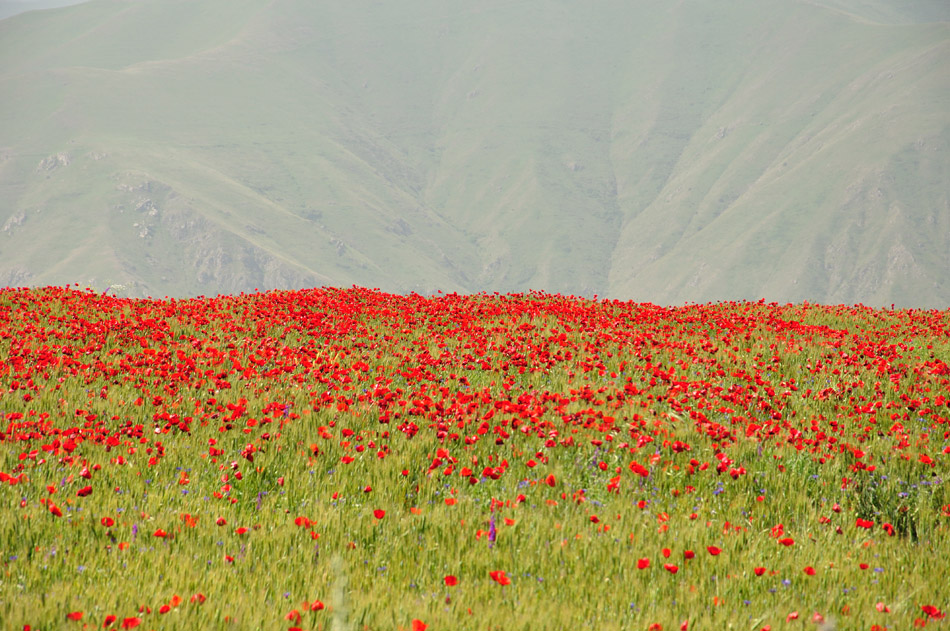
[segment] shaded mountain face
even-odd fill
[[[944,1],[897,3],[870,0],[693,2],[605,1],[590,7],[565,0],[312,3],[304,0],[101,0],[55,10],[22,14],[0,21],[0,281],[7,286],[77,283],[134,295],[206,295],[263,289],[355,284],[398,292],[543,290],[667,303],[741,298],[948,307],[950,298],[950,7]]]

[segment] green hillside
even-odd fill
[[[933,0],[903,3],[868,0],[691,2],[455,1],[313,3],[303,0],[95,0],[81,5],[15,15],[0,24],[0,285],[118,284],[130,295],[210,294],[268,288],[356,284],[402,292],[543,290],[670,303],[737,298],[947,307],[950,301],[950,4]]]

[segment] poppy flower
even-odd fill
[[[709,546],[708,545],[707,550],[710,555],[715,556],[719,555],[721,553],[721,549],[715,546]]]
[[[377,509],[373,511],[373,513],[374,517],[379,520],[383,519],[386,513],[385,510],[379,509]]]
[[[894,536],[895,534],[895,530],[892,524],[886,522],[882,524],[882,530],[883,528],[888,535],[889,536]]]
[[[123,619],[122,626],[123,629],[129,629],[137,627],[141,624],[142,620],[137,617],[128,617]]]
[[[112,527],[115,523],[113,519],[107,516],[106,517],[102,517],[100,521],[103,526],[107,528]]]
[[[458,584],[458,580],[456,576],[452,575],[446,575],[444,578],[444,582],[446,586],[454,586]]]
[[[79,497],[86,497],[92,493],[92,487],[88,485],[79,489],[76,494]]]
[[[81,620],[83,616],[83,612],[79,611],[75,611],[67,614],[66,618],[70,620],[77,621]]]
[[[922,605],[921,610],[931,618],[936,619],[941,619],[946,617],[946,614],[936,607],[932,605]]]
[[[761,576],[765,573],[766,569],[767,568],[761,567],[756,567],[752,570],[756,576]]]
[[[502,586],[507,585],[511,583],[511,579],[507,576],[505,571],[496,571],[498,570],[489,572],[491,578],[496,582]]]
[[[414,619],[411,622],[411,631],[425,631],[428,627],[428,625],[421,621],[422,620]]]
[[[167,532],[160,528],[156,530],[155,530],[153,534],[154,537],[163,538],[167,536]]]
[[[688,560],[695,558],[695,552],[691,550],[685,550],[684,553],[684,558]]]
[[[51,503],[48,506],[48,511],[56,517],[62,517],[63,513],[59,507]]]
[[[782,545],[788,547],[794,545],[794,539],[790,537],[786,537],[786,538],[779,539],[778,542]]]
[[[677,573],[679,569],[677,565],[671,564],[664,564],[664,569],[665,569],[672,574],[676,574]]]
[[[638,559],[637,564],[638,569],[642,570],[648,568],[650,564],[650,560],[647,558],[642,558]]]
[[[556,479],[554,475],[553,474],[549,474],[545,477],[544,482],[550,487],[554,487],[556,484]]]
[[[860,528],[869,529],[873,527],[874,523],[873,521],[857,518],[856,521],[856,526]]]
[[[816,571],[812,566],[806,566],[803,570],[804,573],[810,576],[811,576],[815,575]]]

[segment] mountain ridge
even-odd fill
[[[477,5],[419,0],[394,6],[370,2],[320,6],[294,0],[181,2],[102,0],[0,20],[0,91],[18,96],[0,103],[0,283],[122,285],[133,295],[197,295],[270,288],[357,284],[399,292],[544,290],[668,303],[744,298],[940,307],[950,306],[950,71],[950,27],[939,3],[919,3],[916,15],[885,2],[846,0],[675,4],[606,2],[595,10],[564,2],[489,2]]]

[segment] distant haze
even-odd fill
[[[261,289],[354,284],[398,292],[541,290],[663,303],[747,299],[947,308],[950,302],[950,4],[944,0],[698,0],[694,1],[434,0],[315,2],[308,0],[99,0],[53,10],[25,12],[0,22],[0,285],[79,284],[127,295],[208,295]],[[0,9],[54,4],[5,1]]]
[[[38,9],[45,9],[78,4],[88,0],[0,0],[0,20],[22,12]]]

